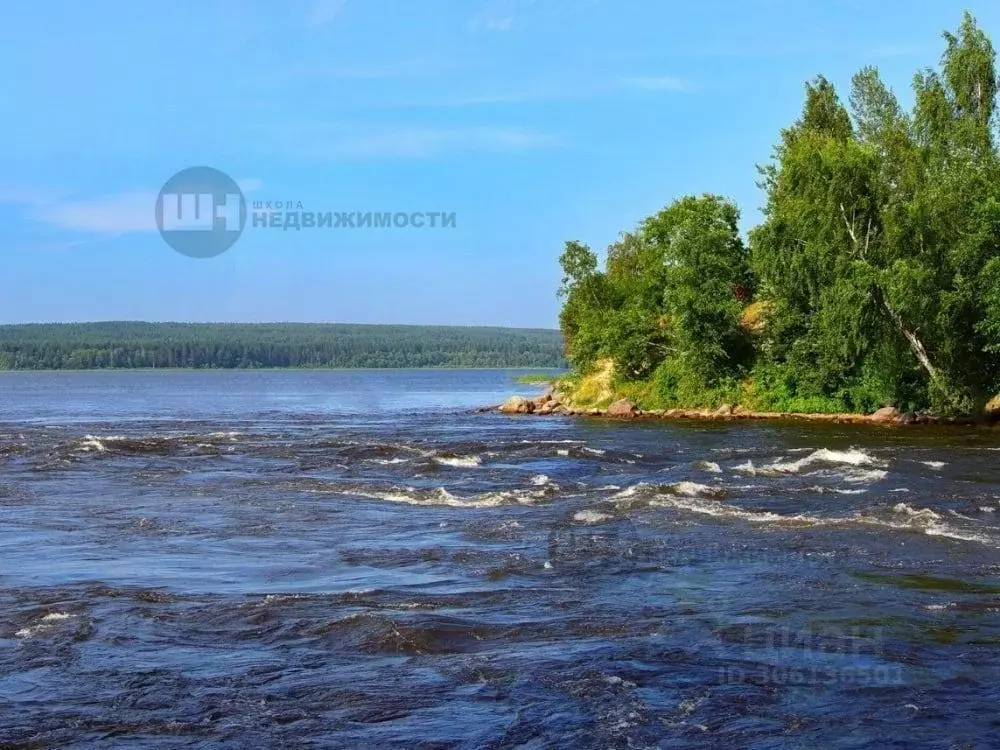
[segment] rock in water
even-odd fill
[[[528,400],[519,396],[513,396],[506,401],[499,407],[499,411],[503,413],[514,414],[527,414],[533,411],[534,405]]]
[[[627,399],[619,399],[611,404],[606,411],[606,415],[610,417],[625,418],[635,417],[638,413],[637,406]]]
[[[894,407],[890,406],[886,406],[878,410],[871,415],[871,420],[877,422],[894,422],[898,421],[901,415],[900,411]]]

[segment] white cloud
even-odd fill
[[[313,0],[309,14],[309,20],[310,24],[318,26],[327,24],[339,15],[347,0]]]
[[[311,124],[305,127],[296,128],[289,138],[280,140],[292,144],[299,156],[332,159],[374,159],[397,158],[420,159],[459,153],[517,151],[557,146],[561,143],[556,136],[531,130],[512,127],[477,127],[459,128],[405,127],[361,130],[344,128],[336,125]]]
[[[338,64],[340,63],[326,63],[291,66],[279,71],[273,76],[273,80],[282,82],[291,79],[324,78],[346,80],[384,80],[400,78],[414,78],[434,75],[446,71],[447,66],[437,61],[429,59],[408,59],[399,61],[389,62]]]
[[[626,88],[651,91],[662,91],[687,92],[692,90],[692,86],[683,79],[673,76],[657,75],[659,76],[648,76],[626,77],[619,79],[620,86]]]
[[[532,2],[521,0],[490,0],[483,5],[478,13],[472,17],[467,26],[470,32],[508,32],[516,26],[516,17],[518,12],[523,12]]]
[[[384,158],[388,157],[423,158],[458,152],[523,150],[555,145],[556,141],[552,137],[532,131],[513,128],[479,128],[457,129],[413,128],[361,135],[343,140],[341,147],[344,154],[357,157]]]
[[[502,16],[500,17],[479,17],[473,18],[469,25],[469,29],[473,31],[485,31],[504,32],[509,31],[515,27],[515,20],[513,16]]]
[[[155,214],[157,192],[136,191],[121,193],[89,199],[67,201],[45,206],[37,206],[29,213],[34,219],[66,229],[97,233],[116,233],[156,231]]]
[[[0,203],[24,206],[29,219],[63,229],[95,234],[115,234],[156,231],[155,208],[158,192],[150,190],[137,190],[87,198],[69,198],[35,190],[0,188]],[[258,190],[264,185],[261,179],[252,177],[236,180],[243,193],[250,193]]]
[[[258,178],[245,178],[236,180],[237,184],[242,192],[245,193],[255,192],[263,187],[263,181]]]

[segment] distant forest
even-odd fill
[[[556,330],[479,327],[280,323],[270,324],[199,324],[129,322],[99,322],[93,323],[0,325],[0,370],[140,368],[388,368],[433,367],[565,367],[562,337]]]

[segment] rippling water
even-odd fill
[[[0,373],[0,746],[101,742],[131,746],[178,745],[384,747],[993,747],[1000,722],[1000,434],[991,432],[733,423],[629,423],[468,413],[519,390],[510,373],[491,371],[130,373]]]

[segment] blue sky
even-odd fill
[[[1000,39],[1000,7],[992,2],[882,2],[559,0],[271,0],[173,0],[169,2],[40,0],[8,4],[0,33],[0,250],[4,255],[0,322],[130,319],[196,321],[304,321],[478,324],[555,327],[557,320],[558,253],[571,237],[600,248],[678,195],[711,191],[731,196],[742,207],[745,229],[757,222],[760,200],[754,165],[766,161],[779,131],[800,110],[803,83],[822,71],[845,93],[851,73],[873,63],[906,102],[912,72],[939,60],[942,29],[956,27],[968,7],[989,35]],[[234,247],[216,259],[194,260],[172,251],[156,233],[152,206],[163,182],[186,166],[215,166],[238,180],[249,200],[294,200],[316,211],[455,211],[458,226],[448,229],[330,229],[281,232],[248,229]]]

